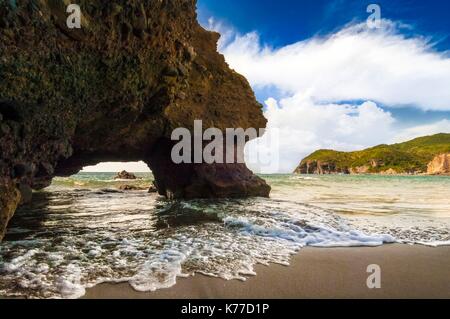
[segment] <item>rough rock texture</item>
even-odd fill
[[[307,161],[302,161],[295,171],[296,174],[314,174],[323,175],[343,173],[343,174],[347,174],[350,172],[345,168],[343,169],[336,167],[336,164],[331,162],[326,162],[318,160],[305,160]]]
[[[374,174],[371,169],[378,167],[377,161],[373,160],[370,161],[370,165],[365,165],[353,167],[339,167],[336,163],[330,162],[323,162],[319,160],[309,160],[305,161],[302,161],[300,165],[297,168],[294,173],[299,174],[313,174],[320,175],[343,174],[349,174],[353,175],[364,174]],[[388,169],[379,171],[375,174],[385,175],[397,175],[398,173],[395,169],[390,168]]]
[[[271,188],[260,178],[256,176],[243,164],[212,164],[208,165],[200,164],[174,164],[170,159],[170,152],[173,145],[173,141],[161,140],[150,155],[149,159],[149,163],[155,177],[155,184],[160,194],[164,194],[170,198],[174,198],[183,197],[188,199],[197,198],[214,198],[237,197],[268,196]]]
[[[0,183],[0,241],[4,235],[4,229],[13,215],[17,207],[20,202],[21,196],[19,191],[16,187],[13,182],[10,181],[6,182]],[[1,228],[3,225],[3,229]]]
[[[448,154],[442,154],[435,157],[428,165],[427,170],[427,174],[434,175],[446,175],[450,174],[450,153],[446,153]]]
[[[138,178],[132,173],[130,173],[126,171],[122,171],[120,172],[119,172],[115,178],[116,179],[125,179],[134,180]]]
[[[196,5],[194,0],[117,1],[63,0],[0,0],[0,180],[2,207],[0,215],[0,238],[18,200],[18,189],[26,192],[28,197],[30,188],[41,189],[49,185],[54,176],[67,176],[78,172],[82,167],[105,161],[131,161],[144,160],[154,172],[159,193],[171,197],[268,196],[270,189],[265,182],[251,173],[244,164],[223,165],[190,164],[173,166],[170,160],[171,131],[179,126],[192,129],[195,118],[203,120],[203,127],[232,128],[263,128],[266,124],[261,108],[245,78],[229,69],[222,56],[215,51],[219,35],[202,29],[196,21]],[[82,29],[68,29],[66,7],[69,3],[79,4],[82,11]]]
[[[371,161],[371,165],[367,165],[352,167],[337,167],[336,163],[330,162],[323,162],[319,160],[309,160],[301,163],[294,173],[299,174],[313,174],[320,175],[343,174],[349,174],[353,175],[364,174],[371,174],[371,168],[377,167],[375,160]],[[399,174],[393,169],[391,168],[386,170],[377,172],[378,174],[385,175],[394,175]]]

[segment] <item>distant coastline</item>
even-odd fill
[[[358,175],[362,174],[379,175],[437,175],[450,176],[450,134],[436,134],[436,135],[421,137],[407,142],[390,145],[380,145],[360,151],[350,152],[341,152],[333,150],[319,150],[304,158],[294,172],[297,174],[317,174],[321,175],[334,174],[345,174]]]

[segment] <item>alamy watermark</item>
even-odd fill
[[[66,12],[70,14],[66,20],[66,24],[69,29],[76,29],[74,28],[81,29],[81,17],[82,15],[80,6],[76,4],[69,4],[67,7]],[[381,17],[381,6],[378,4],[369,4],[366,9],[367,13],[370,13],[369,17],[368,17],[366,22],[369,29],[380,29],[382,20]]]
[[[367,19],[367,25],[369,29],[380,29],[382,20],[381,19],[381,6],[377,4],[371,4],[367,6],[367,13],[371,13]]]
[[[80,29],[81,27],[81,9],[79,5],[75,4],[69,4],[67,7],[66,12],[70,14],[66,20],[66,24],[69,29],[76,29],[74,28]]]
[[[270,133],[263,138],[257,138],[264,135],[267,131],[263,128],[256,129],[254,128],[227,128],[223,131],[215,127],[204,129],[202,120],[195,120],[193,132],[186,128],[176,128],[171,135],[171,140],[177,142],[173,147],[171,151],[171,159],[176,164],[186,163],[187,164],[198,164],[202,163],[211,164],[215,163],[224,164],[244,163],[257,165],[261,169],[277,169],[279,162],[279,135],[277,129],[271,129]],[[252,146],[251,150],[246,157],[244,152],[246,144],[251,141]]]
[[[368,265],[366,272],[370,274],[366,280],[366,284],[369,289],[380,289],[381,287],[381,267],[376,264],[375,264]]]

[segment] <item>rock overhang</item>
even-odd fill
[[[223,130],[227,128],[264,128],[267,122],[246,79],[229,68],[224,59],[217,51],[218,34],[204,30],[196,21],[196,4],[194,0],[169,0],[142,2],[123,0],[95,3],[87,0],[71,1],[80,5],[83,14],[81,29],[67,29],[65,25],[67,2],[55,0],[17,1],[13,8],[8,1],[0,0],[0,185],[4,188],[0,215],[11,216],[18,204],[14,194],[20,189],[41,189],[49,185],[54,176],[75,174],[84,166],[106,161],[127,161],[144,160],[154,172],[160,195],[185,198],[210,197],[268,196],[270,188],[243,164],[223,165],[190,165],[172,166],[168,152],[171,131],[178,127],[192,128],[195,119],[201,119],[206,126],[213,126]],[[7,222],[3,221],[0,226],[0,238]]]

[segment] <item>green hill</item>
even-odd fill
[[[350,152],[340,152],[332,150],[319,150],[313,153],[304,159],[296,169],[295,173],[314,173],[318,174],[337,173],[381,173],[387,171],[391,173],[425,173],[427,170],[427,166],[436,156],[441,154],[450,153],[450,134],[443,134],[421,137],[410,141],[402,143],[390,145],[380,145],[360,151]]]

